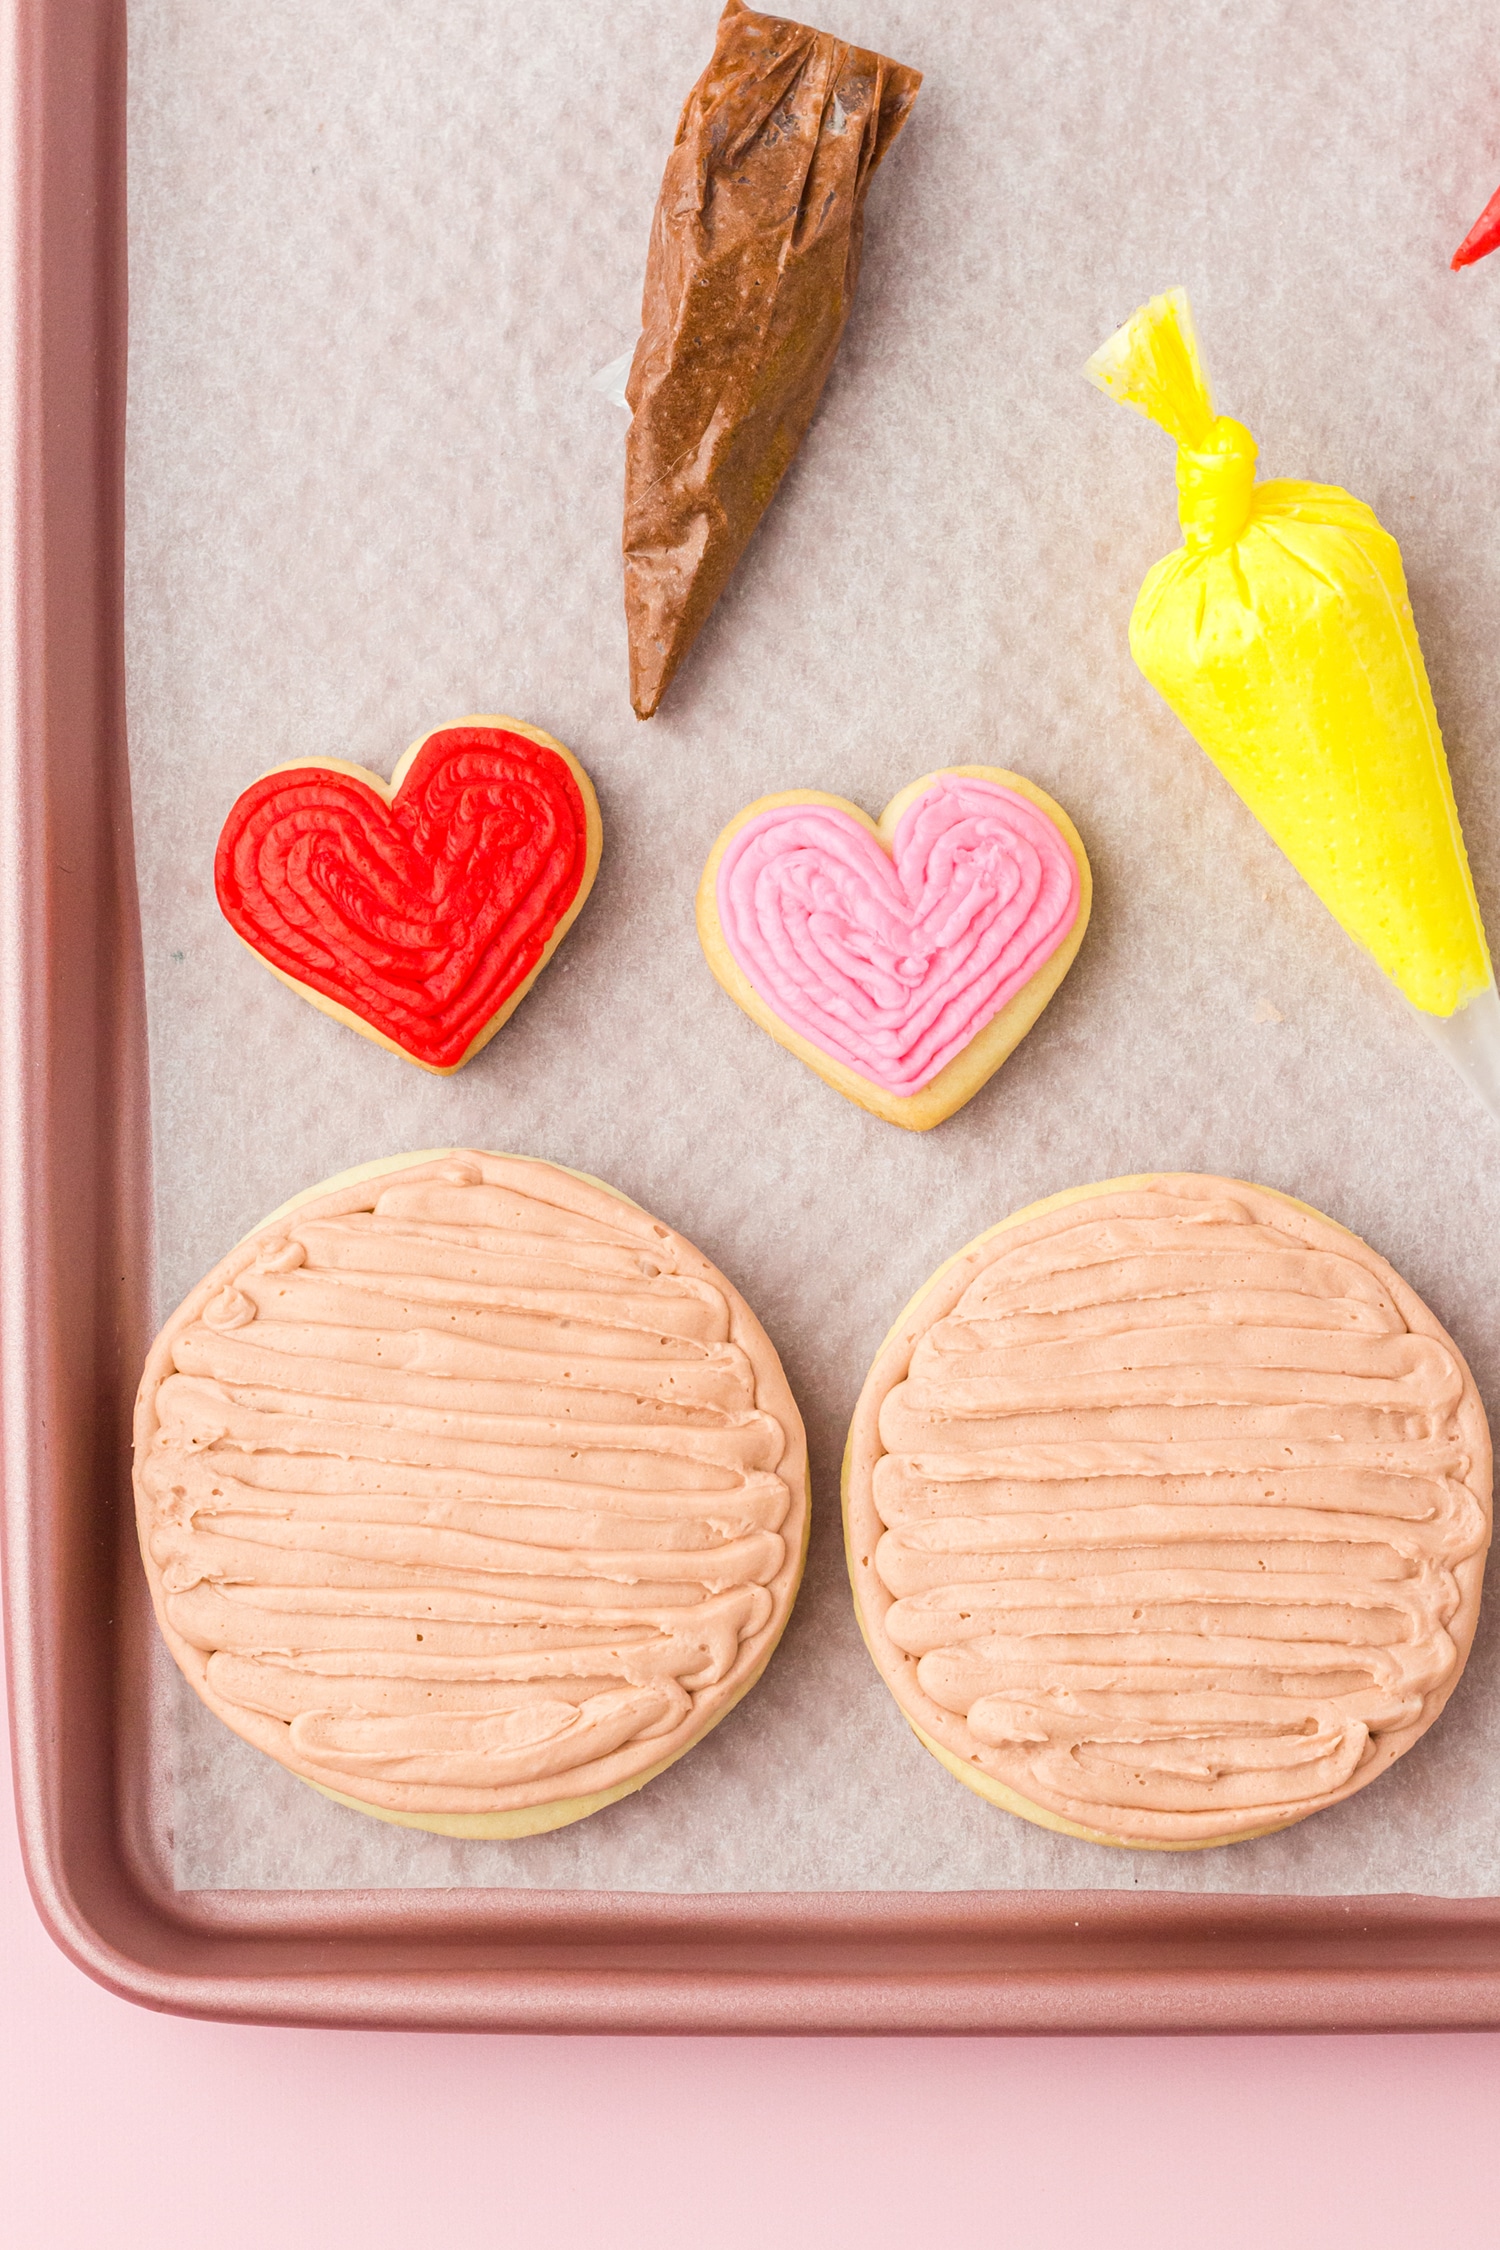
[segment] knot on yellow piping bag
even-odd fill
[[[1151,299],[1097,352],[1085,370],[1092,382],[1163,427],[1177,441],[1179,509],[1185,544],[1147,573],[1131,620],[1134,659],[1337,920],[1419,1010],[1446,1018],[1491,984],[1490,962],[1398,548],[1367,506],[1338,488],[1291,480],[1254,483],[1255,441],[1242,424],[1216,414],[1184,291]]]
[[[1229,417],[1217,417],[1201,450],[1179,447],[1177,458],[1178,509],[1186,546],[1192,550],[1227,548],[1239,539],[1250,520],[1258,450],[1249,430]]]

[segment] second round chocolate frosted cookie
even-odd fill
[[[929,1750],[979,1794],[1042,1825],[1101,1842],[1162,1850],[1201,1847],[1268,1833],[1345,1798],[1384,1772],[1435,1720],[1460,1676],[1475,1630],[1491,1517],[1491,1449],[1485,1414],[1464,1360],[1439,1323],[1384,1259],[1347,1231],[1285,1196],[1224,1178],[1161,1174],[1073,1190],[1015,1215],[952,1259],[908,1308],[869,1372],[851,1428],[844,1481],[849,1562],[862,1631],[896,1702]]]

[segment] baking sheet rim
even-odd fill
[[[1350,2030],[1500,2026],[1500,1902],[1127,1893],[819,1894],[676,1898],[623,1893],[173,1893],[141,1832],[130,1797],[131,1727],[144,1709],[119,1661],[129,1630],[131,1556],[124,1434],[148,1317],[120,1275],[144,1271],[150,1207],[143,1105],[144,1023],[123,739],[121,514],[124,371],[124,0],[3,0],[9,312],[6,630],[14,658],[0,744],[0,1222],[3,1239],[4,1580],[18,1815],[28,1879],[46,1927],[73,1961],[114,1992],[157,2010],[245,2021],[415,2028],[753,2033]],[[112,1491],[117,1538],[100,1538],[101,1489]]]

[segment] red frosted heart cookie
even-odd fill
[[[590,778],[569,751],[538,729],[507,717],[471,717],[423,735],[402,757],[389,784],[372,772],[344,761],[294,762],[270,770],[240,795],[222,829],[214,865],[217,899],[231,926],[270,969],[320,1009],[431,1072],[455,1072],[489,1040],[521,1001],[576,918],[594,881],[603,835]]]

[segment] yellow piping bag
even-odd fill
[[[1185,292],[1177,289],[1146,304],[1086,364],[1089,380],[1163,427],[1175,439],[1182,546],[1148,572],[1133,612],[1129,636],[1134,660],[1349,935],[1370,952],[1485,1103],[1500,1116],[1500,1005],[1398,547],[1368,507],[1339,488],[1291,480],[1255,482],[1256,443],[1242,423],[1215,414]]]

